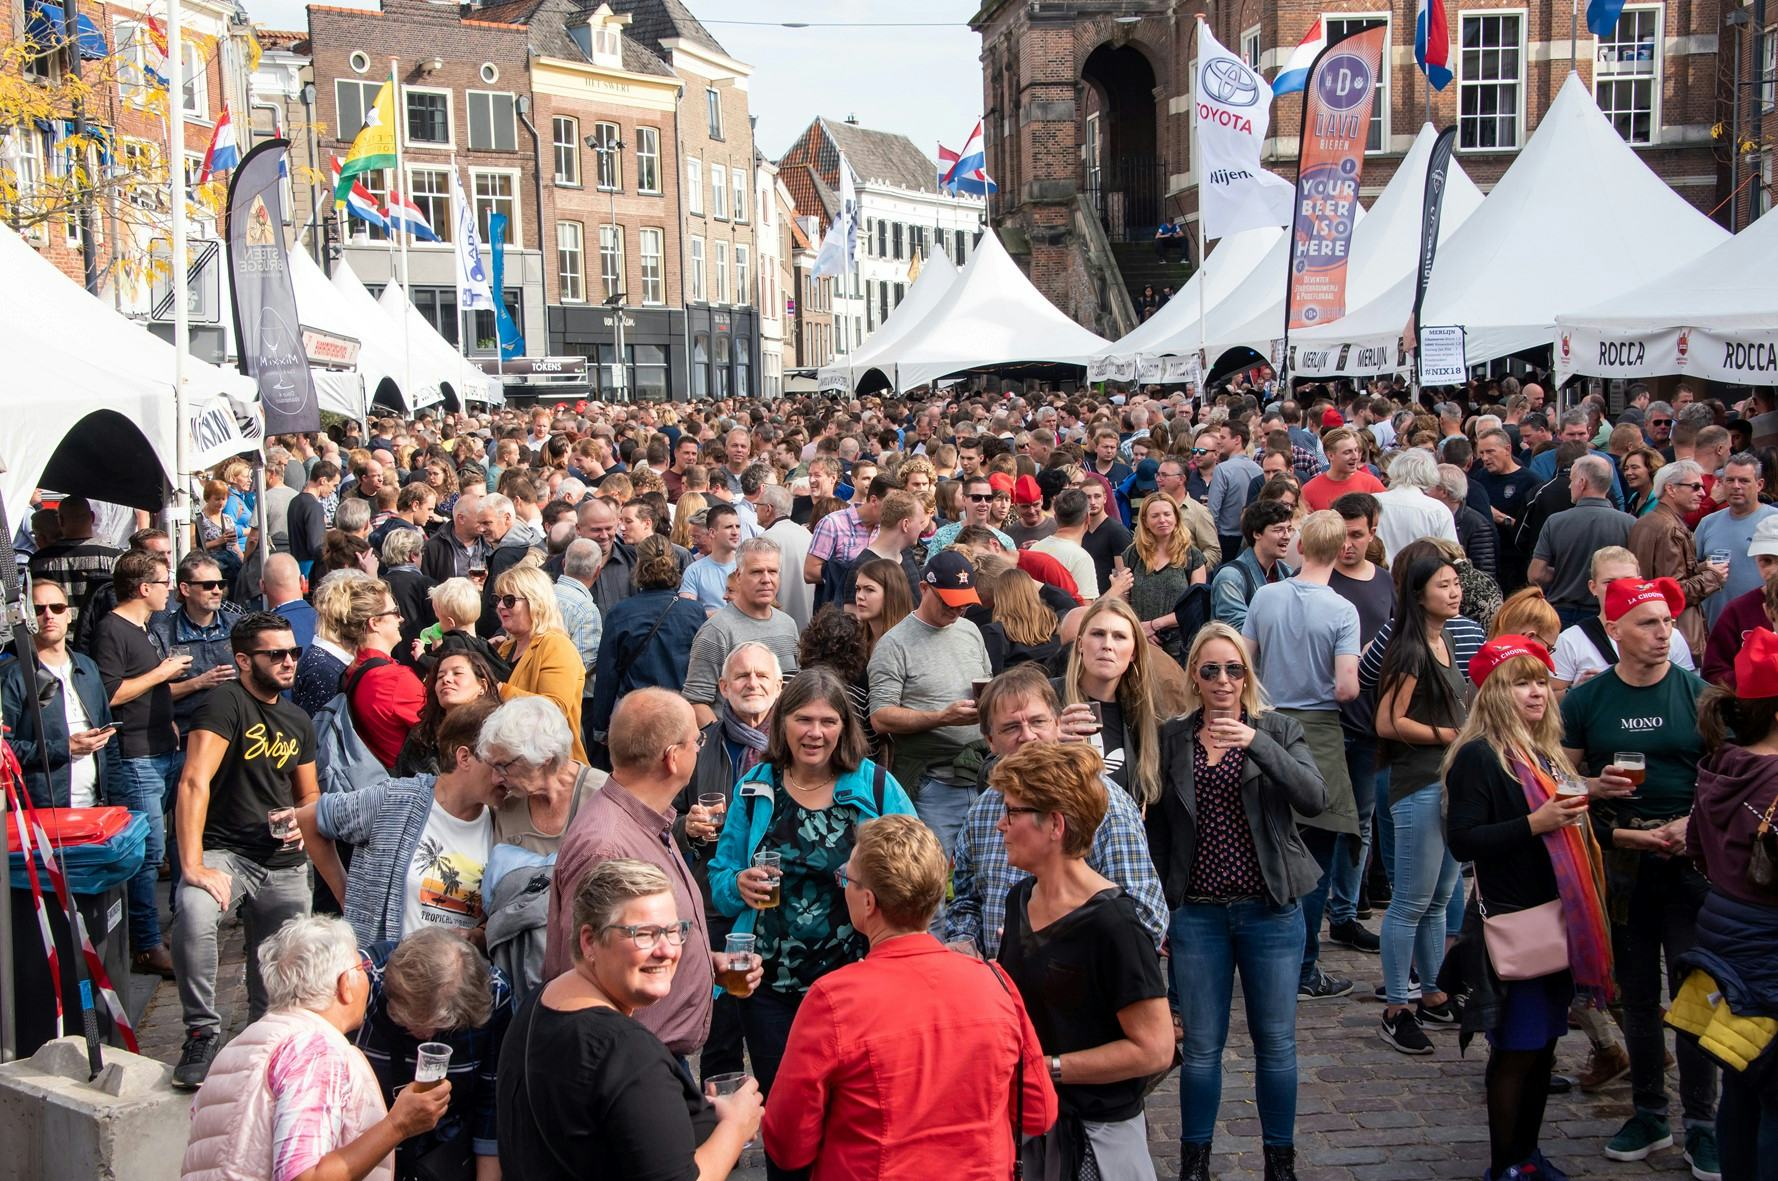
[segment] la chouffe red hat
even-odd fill
[[[1608,584],[1604,603],[1606,620],[1616,622],[1631,610],[1644,603],[1664,601],[1675,618],[1686,608],[1685,596],[1678,582],[1670,577],[1651,579],[1617,579]]]
[[[1765,699],[1778,697],[1778,634],[1762,627],[1748,632],[1734,661],[1736,680],[1736,696],[1743,700]]]
[[[1494,670],[1509,660],[1519,656],[1531,656],[1543,663],[1550,671],[1554,671],[1553,659],[1547,648],[1538,640],[1519,634],[1506,634],[1487,642],[1476,653],[1469,664],[1469,678],[1478,688]]]

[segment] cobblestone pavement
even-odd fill
[[[1482,1076],[1487,1050],[1478,1038],[1466,1058],[1458,1054],[1455,1032],[1432,1031],[1435,1055],[1409,1058],[1390,1049],[1376,1037],[1382,1006],[1367,997],[1380,978],[1380,959],[1324,944],[1323,967],[1360,982],[1352,997],[1306,1003],[1299,1008],[1298,1162],[1301,1181],[1440,1181],[1479,1178],[1487,1163],[1487,1133]],[[1677,1146],[1634,1165],[1605,1160],[1600,1150],[1630,1112],[1627,1078],[1594,1095],[1551,1096],[1542,1145],[1551,1159],[1576,1178],[1690,1177]],[[1220,1181],[1261,1181],[1260,1128],[1253,1096],[1252,1056],[1237,995],[1225,1063],[1223,1109],[1217,1130],[1212,1175]],[[169,1062],[177,1061],[182,1035],[177,991],[172,983],[134,976],[132,1008],[147,1000],[147,1012],[138,1025],[144,1054]],[[1179,1118],[1176,1075],[1156,1090],[1147,1104],[1151,1145],[1160,1181],[1177,1178]],[[242,935],[238,927],[224,931],[217,1005],[230,1037],[247,1022]],[[1560,1043],[1558,1070],[1577,1074],[1586,1058],[1587,1040],[1576,1031]],[[758,1150],[751,1150],[734,1176],[739,1181],[764,1181]],[[1676,1121],[1677,1079],[1670,1079]]]

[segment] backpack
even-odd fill
[[[816,611],[830,603],[842,605],[848,601],[848,593],[855,584],[856,572],[860,563],[857,559],[843,559],[837,553],[824,563],[821,582],[816,586],[813,607]]]
[[[349,711],[349,700],[361,677],[372,669],[394,663],[387,658],[377,657],[368,660],[343,680],[341,691],[315,714],[313,721],[316,737],[316,775],[322,793],[350,792],[362,785],[388,779],[389,771],[371,751],[357,732]]]

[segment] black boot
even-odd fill
[[[1298,1181],[1294,1166],[1294,1148],[1290,1146],[1265,1146],[1263,1150],[1265,1169],[1265,1181]]]
[[[1211,1146],[1207,1143],[1182,1142],[1179,1181],[1210,1181],[1209,1164]]]

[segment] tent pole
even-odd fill
[[[1198,238],[1197,291],[1200,365],[1198,391],[1204,392],[1206,367],[1204,355],[1205,317],[1205,287],[1207,280],[1207,250],[1205,226],[1204,179],[1202,173],[1202,158],[1199,129],[1194,123],[1191,136],[1192,170],[1198,193],[1198,209],[1197,224]],[[1192,107],[1195,113],[1197,106],[1197,69],[1193,68]],[[1193,41],[1195,45],[1197,30],[1202,27],[1204,17],[1200,15],[1194,26]]]
[[[169,177],[171,184],[171,274],[174,358],[173,367],[174,420],[174,475],[168,518],[174,567],[181,560],[190,541],[186,528],[191,518],[186,412],[185,361],[189,348],[189,313],[187,305],[187,179],[185,173],[184,79],[181,0],[167,0]]]
[[[256,547],[258,566],[258,586],[262,608],[267,611],[273,606],[265,592],[263,579],[271,547],[268,518],[265,471],[265,442],[261,423],[262,445],[254,467],[256,497],[255,512],[258,537]]]

